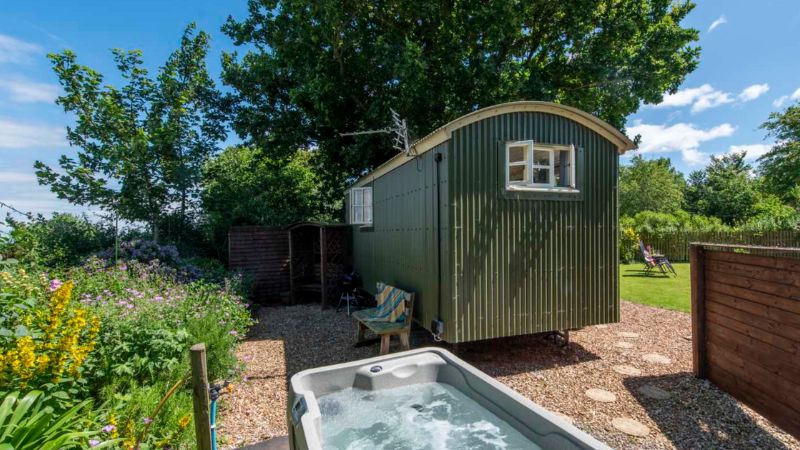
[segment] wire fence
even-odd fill
[[[647,245],[652,246],[654,253],[663,254],[671,261],[689,261],[689,243],[694,242],[701,242],[721,244],[749,245],[767,247],[800,248],[800,231],[791,231],[753,232],[748,231],[726,232],[685,232],[663,233],[655,235],[642,234],[641,239]]]

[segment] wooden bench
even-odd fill
[[[397,335],[404,350],[410,349],[410,345],[409,340],[411,325],[413,318],[414,294],[403,291],[403,296],[405,303],[404,321],[400,322],[390,322],[372,321],[367,320],[374,315],[378,308],[372,308],[354,312],[352,315],[357,321],[357,342],[363,342],[367,328],[376,335],[380,337],[380,355],[388,354],[391,336]],[[378,293],[382,292],[386,285],[379,282],[376,287]]]

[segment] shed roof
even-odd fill
[[[613,126],[589,113],[573,107],[556,103],[539,101],[518,101],[495,105],[477,110],[460,117],[440,127],[412,144],[412,148],[416,155],[420,155],[428,151],[451,138],[453,131],[478,121],[503,114],[519,112],[541,112],[566,117],[596,132],[616,145],[620,154],[635,148],[635,144],[624,134]],[[361,177],[353,186],[362,185],[391,171],[408,161],[409,157],[403,154],[398,154],[368,174]]]

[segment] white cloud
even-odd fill
[[[800,88],[798,88],[790,95],[784,95],[778,98],[773,102],[773,106],[777,108],[781,107],[789,100],[794,100],[792,101],[800,100]]]
[[[33,55],[40,54],[44,51],[39,45],[23,41],[7,35],[0,34],[0,63],[27,63],[31,61]]]
[[[65,136],[65,130],[61,127],[38,124],[24,123],[9,119],[0,118],[0,149],[16,149],[40,147],[62,147],[66,145]]]
[[[730,145],[728,153],[730,154],[746,152],[745,160],[751,161],[755,160],[762,156],[771,150],[773,146],[772,144],[746,144],[742,145]]]
[[[704,165],[709,160],[710,156],[707,154],[703,153],[696,149],[686,149],[681,151],[682,155],[682,159],[685,164],[692,166],[700,166]]]
[[[712,22],[708,29],[709,33],[713,31],[718,27],[723,24],[727,23],[727,20],[724,15],[721,15],[721,16]]]
[[[691,110],[692,114],[701,112],[707,109],[714,108],[728,103],[732,103],[734,100],[729,93],[718,91],[714,91],[706,95],[701,96],[692,106]]]
[[[20,103],[31,103],[38,102],[53,103],[60,92],[59,86],[54,84],[34,82],[18,78],[0,78],[0,89],[6,92],[12,101]]]
[[[740,101],[745,102],[751,101],[756,99],[770,90],[770,86],[766,83],[763,84],[755,84],[747,87],[740,92],[737,97]]]
[[[694,114],[707,109],[734,102],[734,98],[728,93],[716,89],[709,84],[704,84],[695,88],[681,89],[674,93],[665,95],[661,103],[654,106],[656,108],[680,107],[685,106],[692,105],[691,112]]]
[[[689,165],[702,165],[708,159],[709,155],[699,151],[699,147],[702,143],[716,139],[731,136],[735,131],[735,127],[730,124],[726,123],[707,129],[702,129],[690,123],[679,123],[669,126],[665,125],[645,124],[638,121],[631,126],[627,128],[627,133],[632,136],[641,135],[641,141],[638,149],[642,153],[655,153],[680,152],[685,163]]]
[[[0,172],[0,184],[9,183],[23,183],[36,182],[37,178],[32,169],[30,172],[1,171]]]

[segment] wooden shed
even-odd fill
[[[409,155],[398,155],[357,181],[346,193],[348,222],[352,228],[353,262],[368,288],[380,280],[417,293],[414,319],[427,328],[435,319],[444,322],[442,339],[453,343],[576,328],[619,320],[617,232],[618,223],[617,204],[618,156],[635,145],[616,128],[581,110],[554,103],[526,101],[503,104],[472,112],[439,128],[415,143]]]
[[[296,303],[300,297],[309,294],[318,296],[321,306],[324,307],[334,299],[336,282],[340,278],[351,263],[350,252],[350,227],[345,224],[336,224],[309,222],[302,222],[288,226],[289,268],[290,298],[292,303]]]

